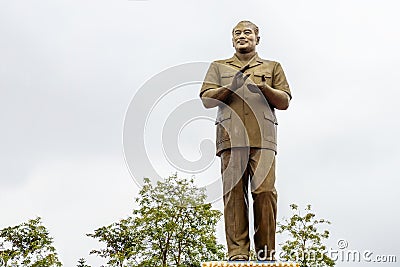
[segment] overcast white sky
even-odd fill
[[[133,207],[138,188],[130,175],[124,160],[122,138],[125,114],[134,95],[149,79],[168,68],[189,62],[205,62],[230,57],[233,53],[230,37],[232,27],[240,20],[251,20],[260,27],[261,42],[257,50],[261,57],[281,61],[293,92],[290,110],[279,112],[279,145],[277,183],[279,198],[279,218],[287,216],[289,203],[312,204],[317,216],[332,220],[330,247],[336,248],[337,239],[347,239],[350,249],[374,251],[374,255],[396,255],[400,262],[399,176],[397,167],[400,161],[399,97],[398,74],[400,67],[400,29],[399,2],[394,0],[278,1],[172,1],[150,0],[146,1],[64,0],[1,0],[0,5],[0,201],[1,211],[0,228],[20,223],[40,215],[55,239],[55,245],[65,266],[75,266],[78,259],[83,256],[96,267],[103,262],[94,256],[88,256],[89,251],[101,245],[84,235],[97,228],[127,216]],[[177,170],[165,160],[161,147],[162,114],[168,117],[176,106],[187,101],[197,100],[199,86],[189,85],[167,96],[152,110],[145,139],[153,166],[162,175],[167,175]],[[186,158],[192,160],[201,157],[199,145],[202,140],[215,138],[213,122],[205,120],[187,126],[182,132],[179,147]],[[199,184],[212,175],[218,176],[219,158],[206,171],[196,175]],[[337,262],[337,266],[394,266],[398,264],[354,263]],[[220,241],[225,242],[221,223],[218,229]],[[221,209],[221,201],[216,201],[215,207]],[[203,77],[205,69],[194,76]]]

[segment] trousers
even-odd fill
[[[275,188],[275,152],[271,150],[267,149],[244,147],[234,148],[224,150],[221,154],[221,174],[222,172],[224,211],[225,231],[228,250],[228,258],[237,255],[249,255],[250,248],[249,227],[249,211],[248,190],[250,182],[251,193],[253,201],[254,225],[254,242],[256,254],[258,259],[272,259],[275,248],[276,217],[277,211],[277,192]]]

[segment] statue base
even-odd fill
[[[204,267],[300,267],[300,263],[284,262],[266,262],[246,261],[212,261],[210,262],[203,262],[201,266]]]

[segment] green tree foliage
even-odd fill
[[[287,219],[282,223],[278,223],[278,233],[289,233],[289,239],[281,245],[284,253],[284,260],[296,261],[300,263],[302,267],[319,267],[334,266],[335,262],[326,255],[327,247],[321,242],[329,237],[329,230],[319,230],[319,226],[322,224],[330,224],[330,222],[324,219],[315,219],[315,215],[311,210],[311,205],[307,205],[305,209],[305,214],[302,216],[297,205],[291,203],[290,207],[293,213],[292,218]]]
[[[86,264],[86,260],[84,258],[80,258],[78,261],[78,263],[77,267],[92,267]]]
[[[130,216],[126,219],[123,219],[108,226],[105,226],[95,230],[93,234],[87,234],[87,236],[97,239],[101,242],[105,243],[106,247],[99,250],[92,250],[89,254],[94,254],[107,259],[110,266],[115,266],[122,267],[127,266],[139,256],[142,250],[140,237],[140,233],[136,231],[135,221]]]
[[[187,266],[188,262],[199,266],[201,261],[224,258],[223,246],[217,244],[215,235],[216,225],[221,216],[221,212],[216,210],[212,210],[211,204],[205,204],[206,198],[205,190],[196,188],[193,180],[179,179],[176,174],[169,177],[163,182],[158,182],[154,188],[149,179],[145,179],[145,183],[140,193],[140,198],[137,199],[140,209],[133,211],[137,218],[140,232],[145,233],[143,237],[143,242],[145,249],[145,258],[156,266]]]
[[[150,181],[150,179],[146,179],[137,199],[138,209],[134,210],[131,218],[109,226],[97,229],[94,234],[87,235],[107,244],[104,250],[94,250],[91,252],[108,260],[108,265],[122,267],[133,266],[142,267],[146,266],[159,267],[174,266],[178,267],[199,266],[202,261],[219,259],[224,258],[224,247],[218,244],[215,237],[216,225],[221,216],[221,211],[211,209],[211,204],[206,204],[205,191],[196,187],[193,180],[178,178],[176,174],[154,185]]]
[[[37,216],[37,218],[13,227],[8,227],[0,230],[0,243],[3,248],[0,252],[0,257],[2,258],[4,266],[33,267],[50,267],[63,266],[59,260],[55,249],[53,246],[53,240],[45,226],[42,225],[41,218]]]

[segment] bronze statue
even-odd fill
[[[291,97],[290,89],[281,65],[277,62],[260,58],[256,52],[256,47],[260,40],[258,27],[250,21],[241,21],[234,28],[232,32],[232,42],[236,51],[232,58],[214,61],[209,68],[202,86],[200,94],[203,104],[207,108],[218,107],[216,148],[217,154],[221,159],[221,169],[223,185],[223,191],[225,230],[228,249],[228,260],[248,260],[250,247],[248,208],[248,187],[250,182],[254,214],[254,236],[255,248],[258,260],[274,260],[277,204],[277,193],[274,185],[275,181],[275,156],[277,149],[276,129],[277,125],[275,109],[284,110],[288,108]]]

